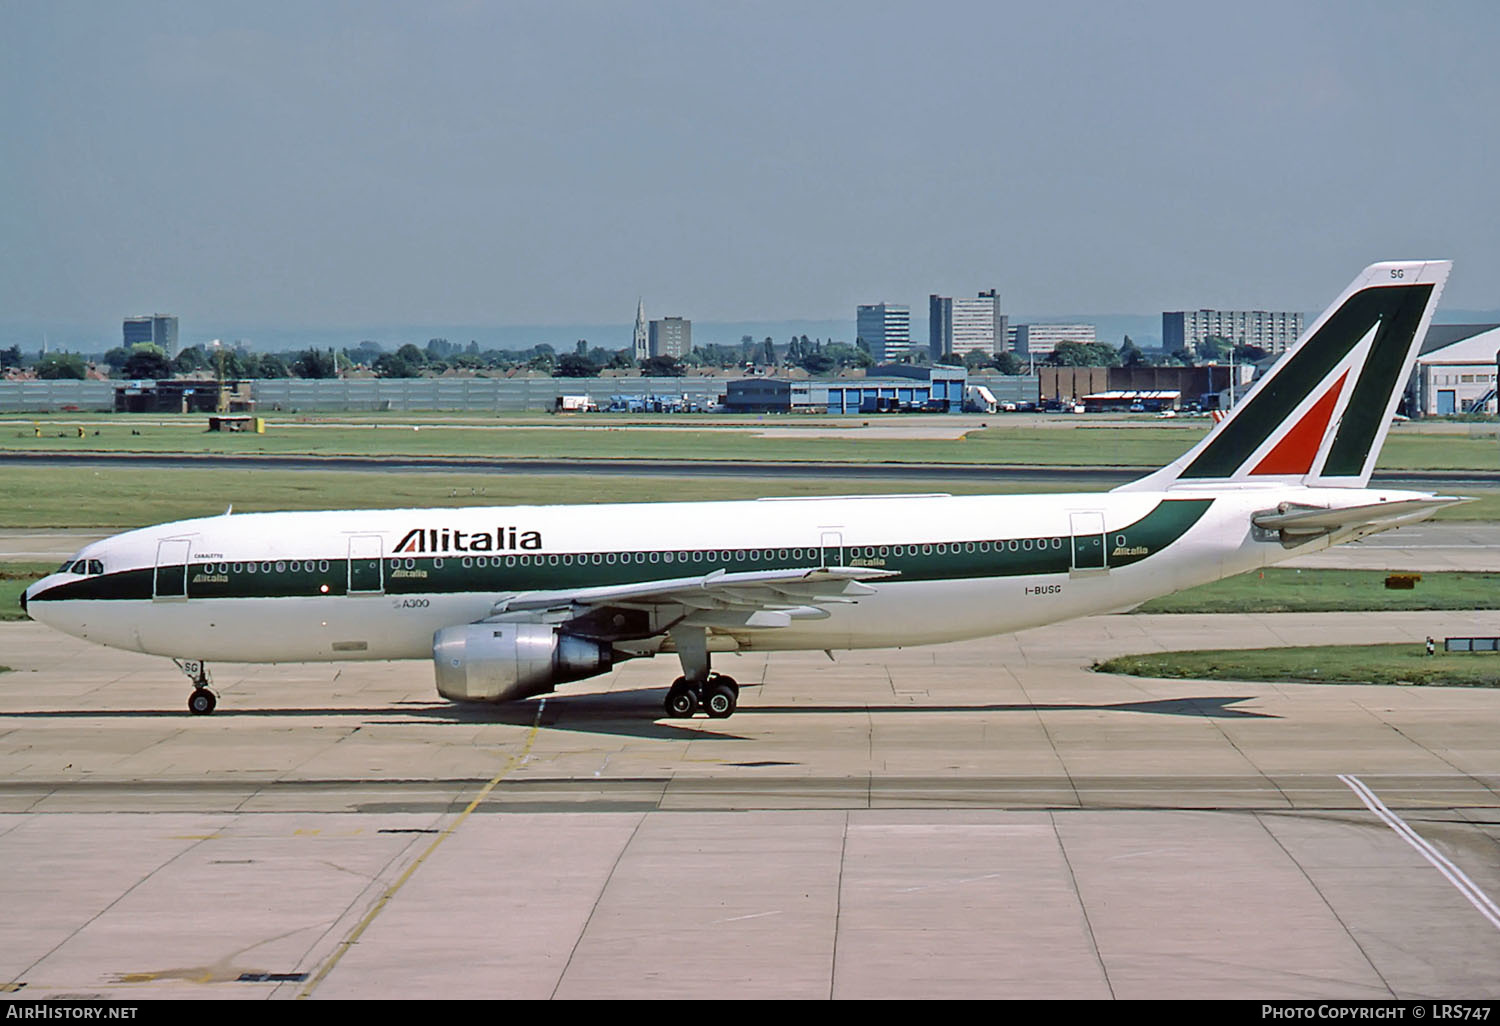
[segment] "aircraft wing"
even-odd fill
[[[1253,514],[1252,521],[1255,526],[1267,530],[1279,530],[1284,536],[1306,537],[1350,531],[1369,534],[1417,522],[1446,506],[1473,500],[1465,497],[1432,496],[1425,498],[1338,508],[1326,508],[1289,505]]]
[[[596,627],[598,636],[646,636],[679,626],[734,628],[770,628],[787,626],[794,620],[827,618],[826,605],[851,603],[875,591],[866,581],[897,576],[896,572],[872,568],[831,566],[730,573],[720,569],[705,575],[615,586],[523,592],[499,597],[487,620],[546,618],[569,621],[571,631]],[[603,622],[610,610],[619,613],[614,624]]]

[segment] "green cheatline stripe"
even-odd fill
[[[1431,284],[1367,288],[1350,297],[1318,331],[1235,416],[1182,473],[1182,478],[1227,478],[1237,472],[1272,433],[1280,428],[1308,395],[1376,324],[1380,326],[1371,352],[1346,411],[1336,450],[1348,430],[1338,466],[1345,468],[1356,455],[1361,469],[1375,431],[1358,418],[1358,429],[1348,420],[1360,403],[1379,406],[1363,415],[1375,417],[1377,429],[1391,388],[1431,292]],[[1326,474],[1335,474],[1332,456]],[[1358,475],[1360,469],[1337,473]]]
[[[385,557],[380,578],[385,595],[478,594],[599,587],[704,575],[721,569],[731,573],[803,567],[819,562],[822,550],[815,546],[796,548],[725,550],[661,550],[624,553],[565,553],[469,557],[450,556]],[[349,563],[342,560],[280,561],[251,564],[218,562],[136,569],[91,577],[57,586],[35,600],[149,600],[161,581],[179,582],[185,568],[188,593],[193,599],[311,597],[348,595]],[[925,542],[845,547],[845,564],[898,571],[901,581],[955,580],[1067,573],[1074,565],[1074,545],[1086,549],[1097,566],[1100,536],[1086,535],[939,543]],[[1211,506],[1213,499],[1167,499],[1135,523],[1108,532],[1103,541],[1109,568],[1132,565],[1166,548],[1193,526]]]

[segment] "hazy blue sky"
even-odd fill
[[[164,309],[192,324],[575,323],[628,321],[643,294],[650,312],[704,319],[849,318],[857,302],[906,302],[924,319],[926,296],[998,286],[1011,310],[1141,312],[1199,306],[1319,309],[1368,261],[1449,256],[1458,262],[1444,306],[1500,307],[1500,5],[1490,0],[1209,3],[682,2],[285,2],[0,0],[0,321],[113,325],[126,313]]]

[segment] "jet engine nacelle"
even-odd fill
[[[553,625],[516,623],[479,623],[445,628],[434,633],[433,650],[437,689],[444,698],[456,701],[508,701],[550,691],[559,683],[586,678],[608,671],[612,662],[611,645],[566,634]]]

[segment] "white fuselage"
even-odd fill
[[[1313,489],[1270,484],[1173,488],[1167,491],[1013,496],[911,496],[761,500],[733,502],[241,514],[183,521],[124,533],[85,548],[78,557],[99,561],[102,575],[54,574],[28,589],[30,615],[54,628],[102,645],[176,658],[236,662],[431,658],[434,632],[488,617],[499,599],[518,593],[702,576],[717,570],[863,565],[897,572],[849,604],[831,605],[824,619],[794,620],[789,626],[714,630],[710,650],[855,649],[928,644],[996,634],[1115,609],[1325,547],[1344,536],[1318,538],[1287,549],[1276,535],[1251,528],[1251,515],[1282,503],[1345,507],[1414,497],[1387,489]],[[633,647],[647,655],[662,644],[659,638]]]

